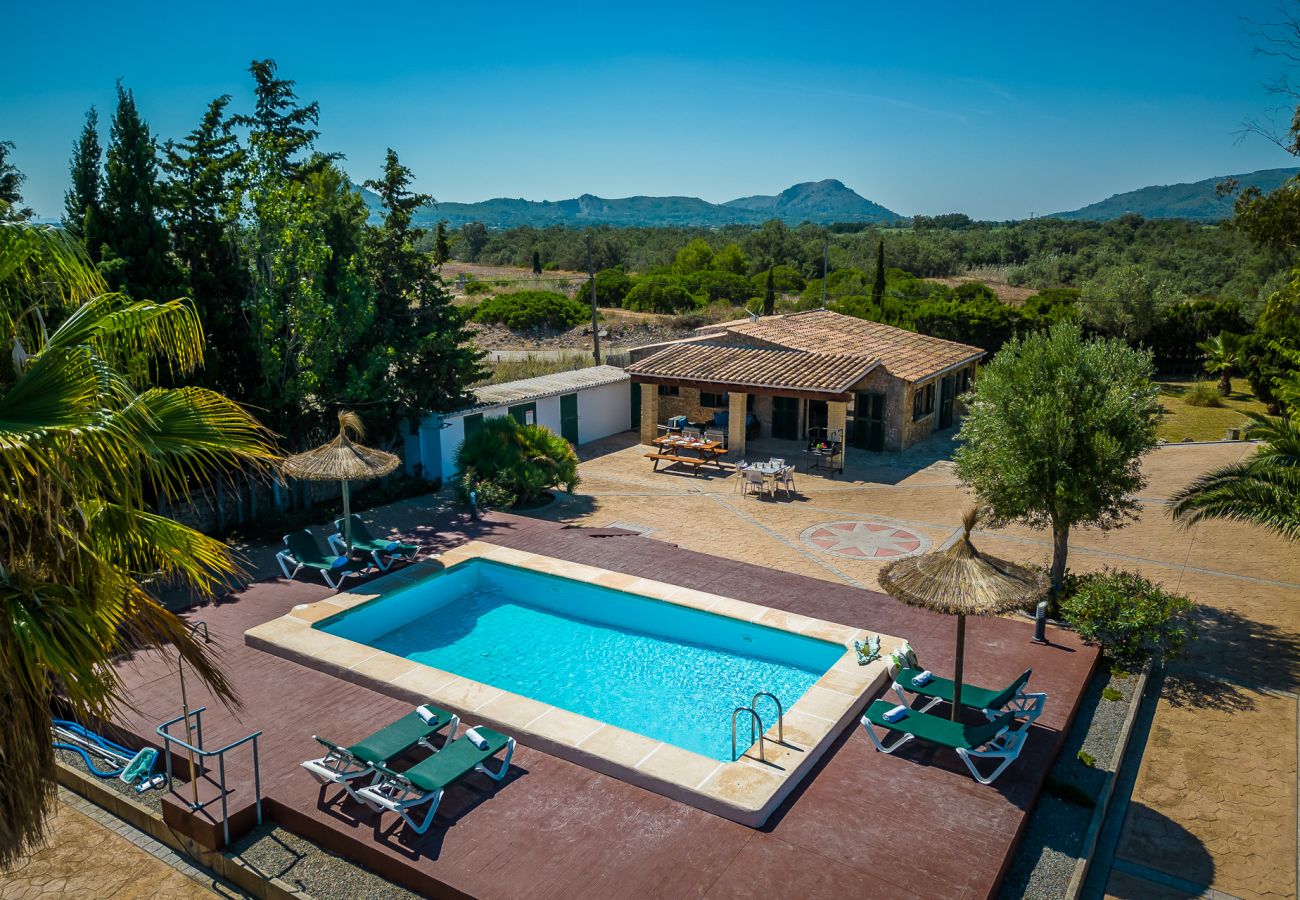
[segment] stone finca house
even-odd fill
[[[485,418],[510,415],[523,423],[544,425],[576,446],[636,427],[631,418],[630,377],[622,368],[605,365],[474,388],[475,404],[455,412],[424,417],[416,433],[408,437],[407,452],[408,468],[418,460],[424,477],[449,479],[457,475],[456,454],[465,437],[480,427]]]
[[[830,433],[841,432],[846,446],[871,451],[900,451],[934,432],[955,426],[961,417],[957,397],[970,387],[982,349],[824,310],[727,322],[698,329],[695,338],[639,349],[626,370],[642,391],[638,399],[641,442],[649,444],[669,417],[680,416],[702,425],[725,418],[729,452],[743,455],[747,434],[802,442],[823,427]]]

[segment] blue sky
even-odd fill
[[[210,98],[229,91],[240,110],[251,106],[248,60],[272,56],[305,98],[321,102],[321,148],[341,151],[355,180],[373,177],[389,145],[416,171],[419,188],[443,200],[469,201],[501,196],[554,200],[579,195],[683,194],[720,201],[823,178],[838,178],[865,196],[904,214],[958,211],[996,220],[1073,208],[1131,188],[1295,164],[1294,159],[1262,138],[1237,136],[1244,119],[1265,113],[1275,102],[1260,86],[1280,73],[1278,59],[1256,55],[1247,19],[1276,18],[1275,2],[1240,2],[930,3],[563,4],[457,3],[283,4],[264,2],[220,4],[19,4],[6,11],[8,65],[0,79],[0,138],[17,142],[14,160],[29,176],[26,198],[43,217],[60,214],[70,148],[90,104],[99,106],[105,141],[116,77],[131,88],[157,136],[177,138],[193,127]]]

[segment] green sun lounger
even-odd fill
[[[312,738],[328,751],[324,757],[305,761],[299,764],[324,784],[333,783],[340,785],[354,797],[358,796],[351,783],[360,778],[376,774],[376,767],[387,764],[389,760],[419,744],[436,751],[429,739],[447,727],[446,744],[453,743],[459,723],[459,716],[425,703],[422,708],[432,717],[427,723],[418,711],[412,711],[353,745],[345,748],[317,735]]]
[[[375,783],[358,791],[358,797],[377,812],[389,811],[397,813],[418,834],[426,833],[431,824],[436,810],[447,788],[471,772],[479,771],[495,781],[501,781],[507,773],[516,744],[515,740],[484,726],[477,726],[466,731],[460,738],[450,742],[432,756],[399,773],[382,766],[375,767],[379,776]],[[418,823],[409,811],[424,804],[429,804],[423,820]],[[505,754],[497,770],[490,770],[485,763],[504,750]],[[478,746],[475,741],[476,736],[484,746]]]
[[[987,718],[992,719],[1002,712],[1014,710],[1021,729],[1027,728],[1040,716],[1047,697],[1046,693],[1031,693],[1024,690],[1033,670],[1029,669],[1004,689],[995,691],[964,683],[962,689],[961,706],[983,711]],[[915,685],[912,680],[921,673],[921,669],[903,668],[896,675],[892,689],[903,705],[911,706],[908,694],[916,695],[929,701],[915,708],[924,713],[940,702],[952,703],[955,685],[952,680],[934,677],[922,686]]]
[[[279,551],[276,557],[286,578],[293,579],[303,567],[319,570],[328,586],[336,590],[347,576],[360,573],[369,568],[371,563],[323,553],[316,539],[308,528],[285,535],[283,539],[286,549]]]
[[[376,566],[385,571],[393,560],[399,558],[413,559],[420,548],[416,545],[401,543],[396,541],[376,539],[368,530],[358,515],[352,514],[351,522],[352,550],[370,554]],[[333,523],[338,532],[329,537],[330,547],[340,554],[345,554],[344,519],[338,519]],[[384,557],[388,557],[388,562],[384,563]]]
[[[861,718],[862,726],[878,750],[885,753],[892,753],[910,740],[917,738],[954,750],[966,765],[975,779],[982,784],[991,784],[1019,755],[1026,737],[1026,730],[1013,730],[1016,714],[1010,711],[1001,714],[991,721],[977,725],[969,725],[911,709],[905,717],[895,722],[888,722],[883,715],[895,707],[886,700],[875,700]],[[973,761],[984,758],[1002,760],[989,776],[982,776]],[[873,725],[902,736],[891,745],[886,746],[873,730]]]

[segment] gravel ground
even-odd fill
[[[1030,817],[1000,891],[999,898],[1062,898],[1083,850],[1083,844],[1095,807],[1081,802],[1079,791],[1096,800],[1107,775],[1118,761],[1113,758],[1137,683],[1137,675],[1110,667],[1106,659],[1088,686],[1073,724],[1036,807]],[[1081,749],[1095,759],[1094,767],[1085,766],[1076,756]],[[1122,699],[1111,701],[1101,695],[1108,686],[1120,692]]]
[[[268,823],[254,830],[232,846],[230,855],[268,876],[277,877],[320,900],[388,900],[392,898],[417,898],[418,895],[397,886],[355,863],[328,852],[314,844],[277,826]]]
[[[96,780],[101,784],[140,803],[156,813],[161,813],[161,802],[167,787],[153,788],[137,794],[134,785],[126,784],[116,777],[104,778],[96,776]],[[89,772],[84,759],[79,753],[55,748],[56,756],[65,763],[82,772]],[[155,772],[163,772],[160,760]],[[178,780],[174,783],[179,786],[185,783]],[[101,768],[108,764],[104,763]]]

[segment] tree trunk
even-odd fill
[[[1069,529],[1069,525],[1058,525],[1053,527],[1053,557],[1050,572],[1051,592],[1054,597],[1059,596],[1062,591],[1067,562]]]
[[[1218,387],[1218,391],[1221,396],[1228,397],[1232,393],[1231,375],[1229,371],[1225,370],[1220,377]]]

